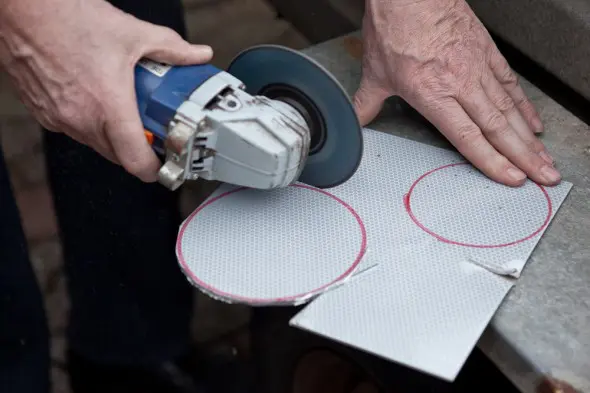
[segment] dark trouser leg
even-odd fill
[[[21,227],[19,214],[12,194],[7,172],[0,147],[0,393],[49,393],[49,337],[42,298],[32,267],[29,261],[26,241]]]
[[[116,7],[139,18],[148,22],[168,27],[173,29],[185,37],[186,33],[184,22],[184,11],[180,0],[107,0]]]
[[[64,248],[64,255],[71,299],[71,309],[68,336],[70,348],[92,361],[117,365],[145,365],[154,364],[173,358],[189,348],[190,341],[190,323],[192,308],[192,289],[179,269],[175,255],[175,240],[180,220],[176,194],[157,184],[145,184],[90,150],[63,135],[45,132],[45,146],[50,180]],[[182,11],[179,1],[135,0],[115,0],[112,4],[144,20],[171,27],[184,34]]]
[[[94,361],[112,364],[153,364],[175,357],[188,348],[192,300],[192,290],[179,269],[175,256],[175,239],[180,221],[176,195],[157,184],[145,184],[129,175],[94,152],[63,135],[46,132],[45,137],[47,163],[64,250],[65,267],[71,300],[68,336],[70,348]]]

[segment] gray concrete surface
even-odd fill
[[[62,251],[58,237],[51,196],[47,187],[39,127],[15,97],[5,75],[0,73],[0,136],[14,187],[28,241],[32,259],[40,284],[44,290],[49,316],[53,342],[52,354],[54,361],[52,372],[54,380],[54,393],[69,393],[66,375],[62,368],[65,345],[64,332],[68,308],[68,301],[62,270]],[[280,44],[299,49],[308,45],[306,40],[286,22],[276,18],[273,10],[262,0],[185,0],[187,24],[190,42],[211,44],[215,51],[213,63],[224,68],[238,52],[252,45],[267,43]],[[246,322],[249,316],[248,309],[228,306],[195,293],[198,298],[194,331],[196,341],[203,341],[224,333]],[[184,189],[182,205],[185,214],[193,210],[209,189],[207,184],[199,183]]]
[[[542,139],[555,159],[564,179],[573,183],[573,189],[535,249],[516,285],[506,297],[479,343],[482,349],[523,393],[544,392],[539,387],[545,380],[566,382],[580,393],[590,393],[590,157],[590,126],[574,116],[526,80],[522,79],[523,88],[539,111],[545,127]],[[304,50],[335,75],[349,93],[353,94],[360,80],[362,46],[358,34],[336,39]],[[449,143],[438,133],[431,130],[425,122],[410,116],[407,107],[392,98],[380,115],[369,127],[374,129],[436,146],[450,148]],[[571,392],[556,387],[546,391]]]
[[[501,368],[524,390],[533,388],[544,374],[568,381],[582,392],[590,392],[590,323],[589,308],[590,254],[586,245],[590,237],[590,214],[588,200],[590,193],[590,132],[588,127],[525,81],[525,88],[540,110],[547,129],[544,139],[550,148],[567,180],[574,182],[574,188],[530,260],[521,279],[504,303],[480,344]],[[34,266],[45,293],[53,336],[53,356],[58,366],[63,357],[64,342],[63,333],[68,301],[61,272],[61,249],[44,173],[38,126],[14,97],[4,76],[0,74],[0,134],[21,210]],[[213,63],[223,67],[243,48],[260,43],[279,43],[296,48],[307,47],[307,41],[286,22],[275,19],[273,12],[263,0],[186,0],[187,20],[191,41],[212,44],[216,52]],[[351,93],[360,75],[358,60],[360,49],[358,42],[344,39],[310,51],[342,80]],[[195,321],[195,339],[203,340],[240,324],[249,318],[247,310],[231,307],[199,296],[199,315],[206,316]],[[391,129],[399,135],[435,144],[446,145],[442,138],[436,138],[420,124],[400,115],[401,108],[392,100],[373,127],[384,130]],[[200,184],[186,189],[183,195],[183,211],[188,212],[197,205],[204,192]],[[54,366],[55,393],[69,392],[63,370]],[[342,11],[346,16],[355,19],[355,7]],[[534,33],[527,33],[529,40],[545,40]],[[578,0],[573,2],[585,8],[589,0]],[[545,17],[551,22],[551,13],[546,11]],[[569,15],[577,15],[568,8]],[[565,64],[569,67],[572,63],[569,59]],[[555,36],[557,30],[548,30]],[[518,29],[509,34],[519,34]]]
[[[491,31],[540,65],[571,88],[586,98],[590,99],[590,32],[590,0],[467,0],[474,12]],[[332,8],[346,18],[356,27],[360,27],[364,8],[363,2],[355,0],[326,0]]]
[[[590,100],[590,36],[590,0],[467,0],[474,11],[490,30],[538,63],[570,87]]]

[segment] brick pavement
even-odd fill
[[[0,74],[0,136],[28,241],[32,261],[40,284],[45,294],[45,298],[53,340],[52,344],[54,393],[69,393],[66,376],[62,367],[65,341],[63,336],[68,309],[68,301],[62,270],[61,246],[59,241],[51,196],[48,190],[38,124],[28,115],[24,107],[14,96],[5,75]],[[185,5],[190,42],[211,44],[215,52],[213,64],[224,68],[234,55],[248,46],[264,43],[280,44],[299,49],[308,45],[305,39],[285,21],[277,19],[272,9],[262,0],[185,0]],[[245,322],[249,312],[243,308],[222,304],[196,294],[199,298],[197,314],[201,316],[194,324],[195,339],[201,341],[211,338]],[[188,213],[198,204],[207,190],[200,185],[192,185],[183,190],[183,213]]]

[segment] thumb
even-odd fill
[[[213,55],[213,51],[211,47],[206,45],[193,45],[182,38],[178,33],[171,29],[159,26],[149,25],[148,32],[147,48],[144,52],[144,56],[149,58],[155,61],[173,65],[193,65],[205,63],[210,61]]]
[[[366,77],[363,77],[359,87],[354,96],[353,101],[354,107],[361,126],[364,126],[371,122],[379,113],[383,107],[384,101],[389,95],[381,88],[375,87],[368,81]]]

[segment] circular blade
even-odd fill
[[[348,180],[356,171],[360,163],[363,151],[362,130],[352,104],[346,92],[337,80],[316,61],[297,51],[277,45],[262,45],[250,48],[240,53],[229,66],[228,72],[243,82],[249,94],[260,95],[276,86],[286,86],[302,93],[307,101],[313,104],[321,120],[324,133],[320,139],[322,144],[311,150],[298,181],[320,188],[334,187]]]

